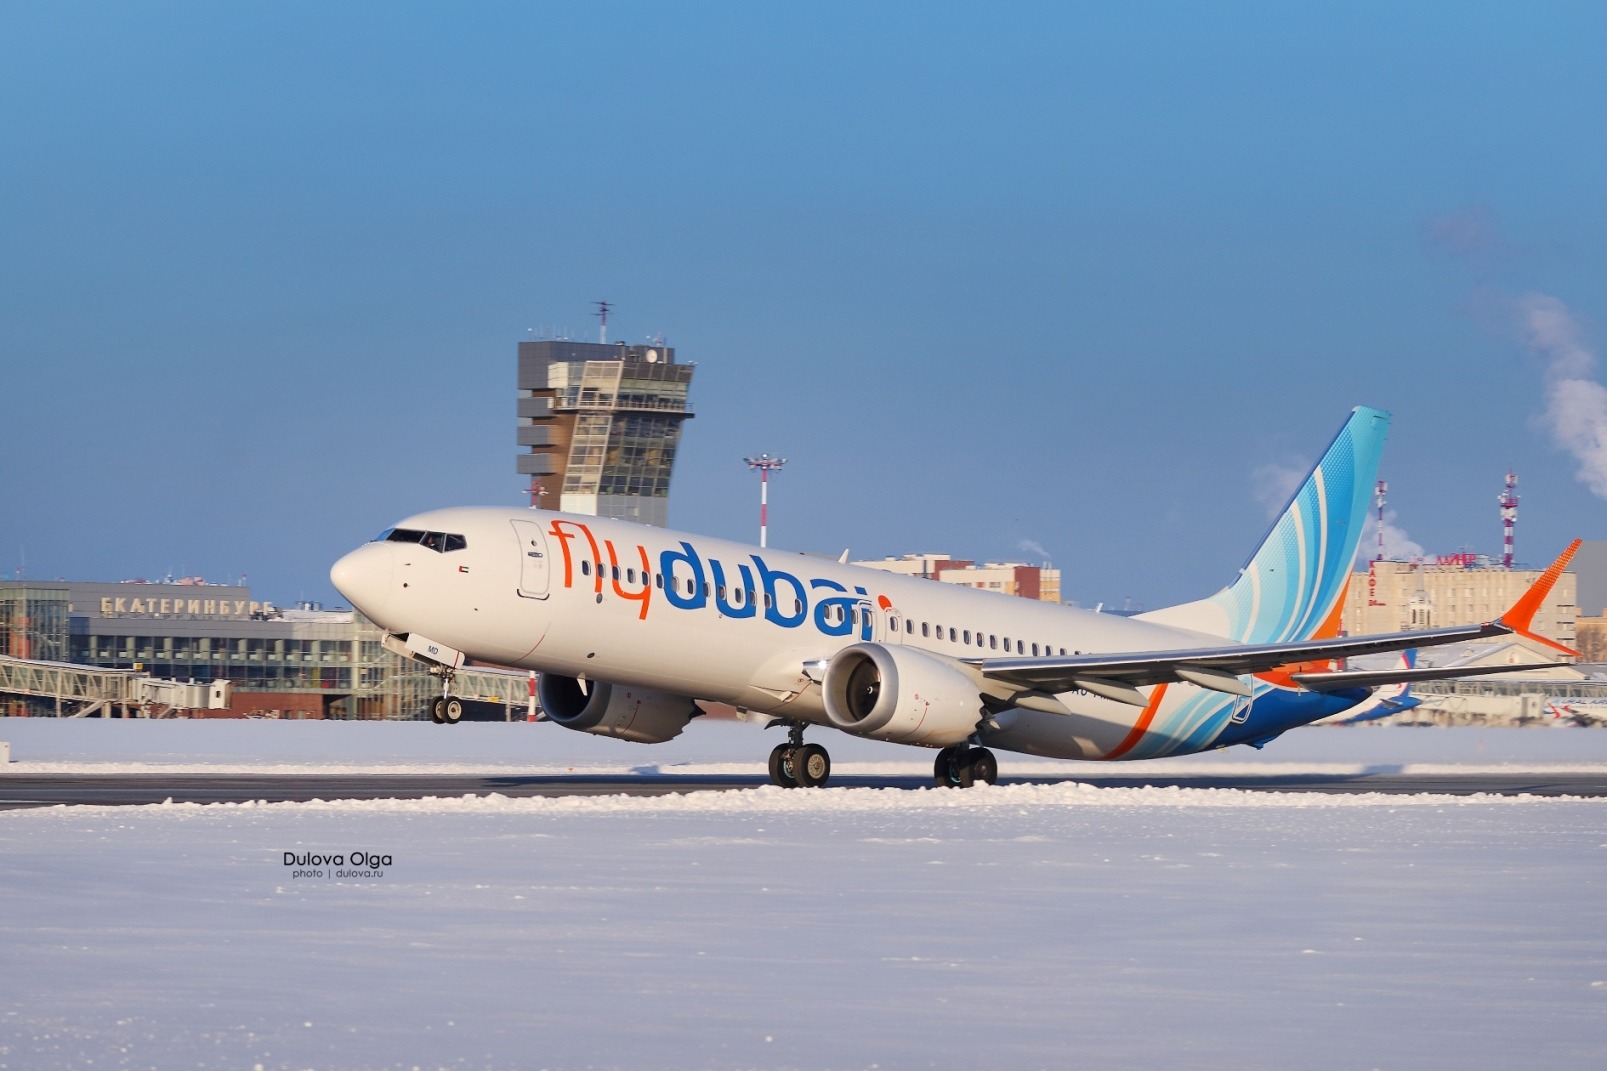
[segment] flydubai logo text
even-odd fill
[[[603,599],[607,580],[615,597],[639,603],[639,619],[645,619],[656,593],[677,610],[698,610],[713,604],[722,615],[733,618],[762,618],[781,628],[797,628],[811,621],[816,629],[828,636],[852,636],[857,627],[860,639],[872,640],[874,623],[867,589],[856,586],[852,590],[835,581],[819,578],[802,579],[793,573],[773,567],[755,553],[733,568],[713,557],[706,560],[690,542],[680,540],[678,548],[661,551],[655,564],[644,546],[630,547],[624,561],[611,539],[598,540],[587,524],[568,520],[553,520],[549,533],[562,549],[564,587],[572,588],[590,578],[597,597]],[[884,611],[892,605],[883,595],[875,601]]]

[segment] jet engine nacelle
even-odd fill
[[[542,673],[537,686],[538,702],[548,718],[568,729],[642,743],[662,743],[679,735],[690,719],[701,712],[690,698],[665,694],[599,681],[582,682],[572,677]]]
[[[824,708],[832,724],[845,732],[899,743],[943,747],[961,743],[974,733],[983,714],[978,687],[962,670],[917,650],[860,642],[840,650],[828,661],[822,687]]]

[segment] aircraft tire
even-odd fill
[[[463,702],[460,698],[453,696],[446,696],[442,708],[443,721],[448,724],[455,725],[460,723],[464,714]]]
[[[785,788],[798,788],[798,783],[793,774],[792,757],[793,748],[790,744],[785,743],[775,746],[769,756],[769,773],[772,784]]]
[[[445,720],[444,717],[444,709],[445,701],[443,697],[435,697],[430,704],[430,710],[431,720],[436,724],[443,724]]]
[[[945,747],[939,751],[934,762],[934,781],[936,786],[942,788],[960,787],[959,770],[959,760],[967,749],[963,745],[958,747]]]
[[[964,760],[970,776],[969,784],[985,784],[992,785],[996,783],[998,774],[997,759],[989,749],[979,747],[968,750]]]
[[[815,788],[823,786],[829,778],[831,765],[829,755],[825,748],[817,744],[805,744],[796,749],[791,759],[790,766],[794,779],[799,787]]]

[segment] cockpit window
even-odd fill
[[[419,544],[440,553],[466,549],[467,543],[464,535],[399,528],[393,528],[382,534],[381,541],[387,541],[411,544]]]

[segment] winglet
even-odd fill
[[[1575,539],[1496,623],[1528,639],[1572,656],[1578,656],[1579,652],[1535,633],[1530,630],[1533,619],[1539,608],[1581,545],[1583,540]]]

